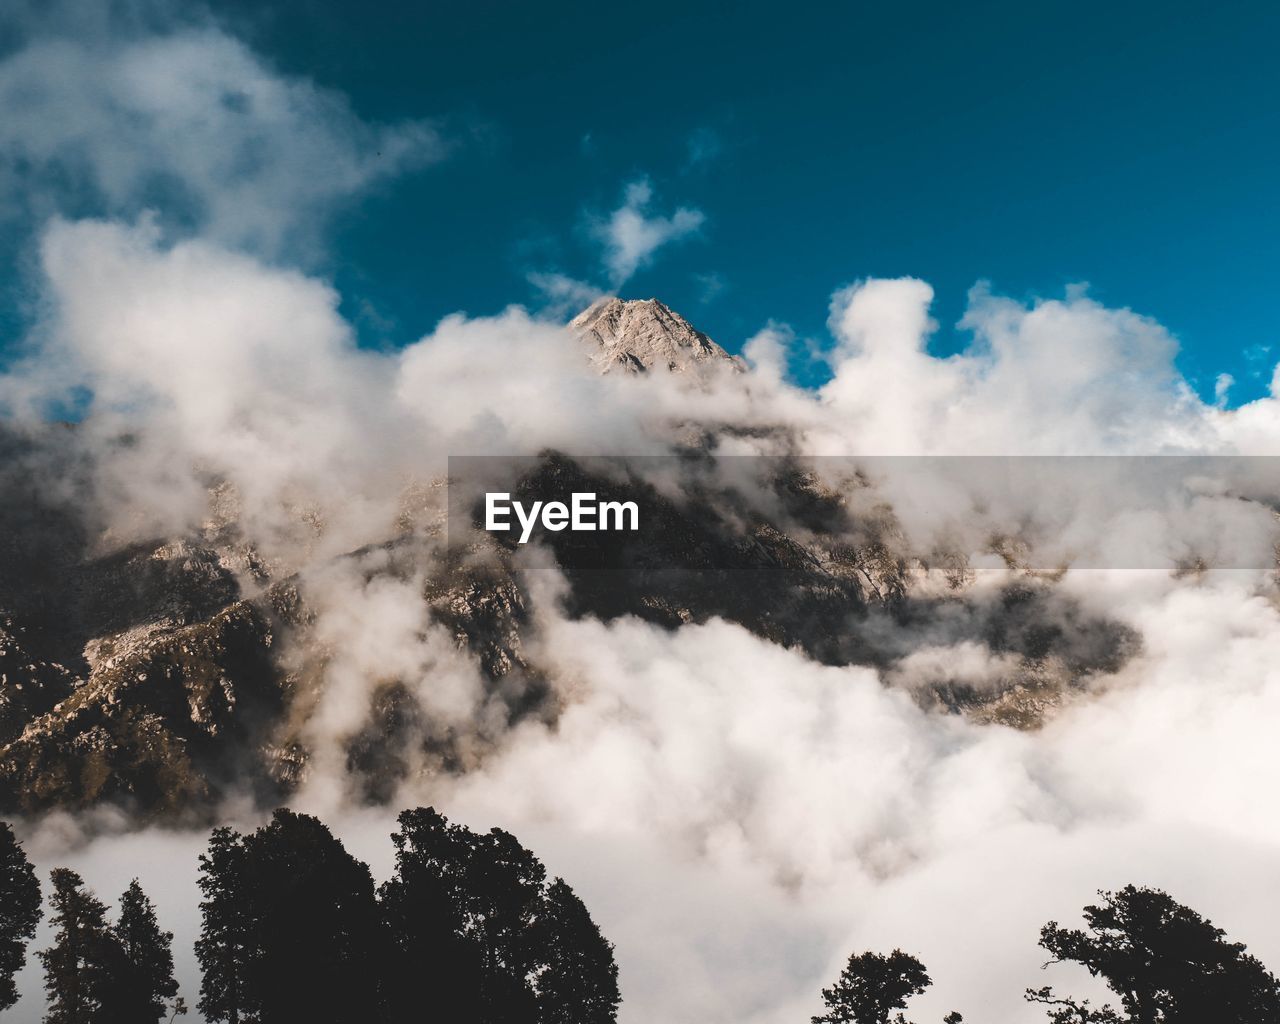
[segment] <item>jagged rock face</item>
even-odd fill
[[[670,628],[720,617],[784,646],[801,648],[818,660],[834,664],[858,661],[864,650],[857,626],[872,604],[886,605],[902,595],[905,566],[893,557],[874,564],[872,547],[823,552],[803,538],[797,520],[809,514],[833,532],[849,526],[844,509],[810,481],[782,471],[772,483],[773,495],[785,509],[788,521],[784,526],[713,494],[691,495],[680,505],[638,480],[623,485],[598,473],[598,466],[551,454],[516,487],[515,496],[526,503],[575,492],[594,492],[602,502],[640,497],[646,512],[642,531],[601,542],[598,535],[561,532],[546,539],[571,587],[565,603],[570,614],[608,619],[630,615]]]
[[[9,743],[18,736],[29,721],[70,693],[73,686],[73,676],[63,665],[36,657],[26,646],[27,630],[9,614],[0,610],[0,744]]]
[[[178,627],[152,623],[96,642],[93,671],[69,695],[27,724],[18,737],[0,749],[0,807],[32,813],[54,807],[84,807],[103,802],[176,816],[205,807],[219,795],[222,784],[245,781],[241,767],[252,768],[253,736],[279,712],[280,700],[270,653],[272,631],[260,610],[246,602],[235,602],[200,623]]]
[[[570,326],[591,345],[591,361],[605,373],[617,369],[633,373],[643,373],[655,368],[677,373],[697,371],[720,364],[740,371],[744,364],[657,299],[623,301],[617,298],[606,298],[595,303],[571,321]]]

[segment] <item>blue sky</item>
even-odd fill
[[[529,277],[557,273],[606,289],[619,282],[602,263],[602,226],[636,183],[648,183],[643,215],[660,224],[685,210],[681,231],[617,287],[624,297],[659,296],[733,349],[770,319],[786,322],[803,338],[823,339],[828,298],[836,287],[867,276],[917,275],[935,286],[938,352],[964,343],[952,328],[975,281],[1019,299],[1059,296],[1071,282],[1088,282],[1094,298],[1155,317],[1175,332],[1184,346],[1180,367],[1206,396],[1220,371],[1234,375],[1233,405],[1264,392],[1278,354],[1276,158],[1280,149],[1279,7],[1272,4],[1018,4],[504,3],[359,5],[325,0],[221,1],[212,16],[276,68],[346,95],[365,122],[431,118],[446,141],[443,160],[387,179],[338,215],[311,267],[335,281],[367,344],[401,344],[418,337],[448,312],[488,313],[512,303],[545,301]]]

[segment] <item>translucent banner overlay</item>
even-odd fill
[[[563,570],[624,570],[629,574],[733,572],[868,574],[869,563],[888,560],[946,574],[1016,569],[1045,575],[1080,570],[1159,570],[1183,575],[1215,570],[1273,570],[1280,541],[1280,458],[1228,456],[947,457],[729,456],[696,454],[656,456],[466,456],[449,458],[448,546],[452,554],[546,550]]]

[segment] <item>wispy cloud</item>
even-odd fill
[[[559,272],[534,272],[527,273],[527,279],[544,298],[543,312],[557,317],[576,314],[602,296],[604,292],[594,285]]]
[[[694,274],[693,277],[699,288],[698,302],[705,305],[713,301],[721,295],[727,288],[727,283],[723,275],[715,271]]]
[[[37,36],[0,66],[0,204],[9,217],[43,217],[68,208],[101,216],[135,217],[144,210],[162,210],[164,224],[182,226],[224,243],[275,255],[289,242],[314,233],[332,207],[383,177],[439,159],[447,148],[435,126],[422,120],[382,126],[361,120],[344,97],[304,79],[279,73],[242,43],[213,27],[120,38],[108,35],[76,39]]]
[[[697,129],[690,134],[686,144],[686,159],[684,169],[687,172],[700,168],[716,160],[723,153],[724,146],[719,134],[709,128],[703,127]]]
[[[653,259],[655,253],[664,246],[684,239],[697,232],[705,221],[705,215],[699,209],[682,206],[669,215],[652,212],[653,190],[648,179],[642,178],[629,183],[625,188],[623,204],[613,212],[606,221],[598,226],[597,232],[604,245],[604,263],[612,286],[618,288]]]

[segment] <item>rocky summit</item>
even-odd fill
[[[686,373],[717,365],[728,366],[735,370],[743,369],[742,362],[657,299],[629,300],[610,297],[599,300],[572,320],[569,326],[581,335],[592,347],[590,358],[604,373],[617,369],[633,373],[642,373],[655,369],[678,373]]]

